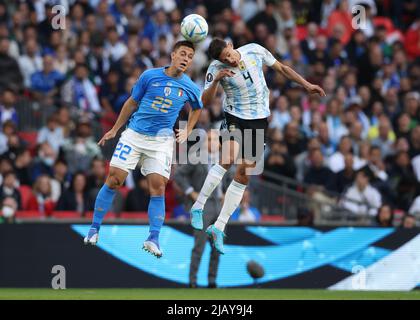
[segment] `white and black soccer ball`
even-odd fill
[[[181,25],[181,33],[186,40],[196,43],[203,41],[206,37],[208,33],[208,25],[206,20],[201,16],[197,14],[191,14],[183,18]]]

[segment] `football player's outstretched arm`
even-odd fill
[[[290,80],[294,81],[301,85],[310,93],[316,93],[320,95],[321,96],[326,96],[325,92],[324,91],[320,86],[312,84],[306,80],[291,68],[290,67],[283,64],[278,61],[276,61],[272,66],[272,68],[283,75]]]
[[[103,146],[107,140],[109,140],[115,137],[119,129],[125,124],[136,109],[137,109],[138,105],[136,101],[130,96],[126,101],[123,106],[117,120],[111,130],[108,131],[97,144]]]
[[[215,95],[216,94],[218,85],[220,81],[221,80],[225,77],[231,77],[235,74],[232,70],[226,69],[221,69],[215,77],[211,85],[205,90],[204,91],[202,95],[202,101],[204,106],[208,106],[211,102]]]

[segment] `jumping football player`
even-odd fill
[[[256,159],[261,159],[264,147],[265,137],[270,113],[269,104],[269,90],[266,84],[263,72],[263,66],[267,65],[287,78],[298,83],[310,93],[316,93],[321,96],[325,96],[324,90],[318,86],[310,83],[289,67],[277,61],[269,51],[260,45],[253,43],[234,49],[233,45],[215,37],[209,45],[209,56],[215,60],[209,65],[206,75],[204,91],[202,95],[202,101],[204,105],[208,105],[214,97],[220,83],[225,93],[223,108],[226,116],[221,129],[230,132],[241,132],[244,138],[244,131],[250,131],[252,139],[230,140],[222,142],[229,147],[222,146],[222,151],[221,161],[210,169],[199,195],[191,210],[191,223],[194,229],[203,230],[203,208],[209,196],[220,182],[227,170],[237,159],[241,147],[242,157],[237,166],[234,178],[226,191],[224,203],[218,218],[214,225],[210,225],[206,231],[218,251],[223,254],[224,250],[223,246],[224,230],[228,220],[239,204],[249,180],[250,170],[256,166]],[[253,151],[245,150],[247,145]]]
[[[185,141],[195,125],[201,112],[202,104],[200,97],[201,91],[185,73],[191,64],[195,51],[193,44],[187,41],[179,41],[174,46],[171,56],[171,63],[169,67],[156,68],[145,71],[137,81],[132,89],[131,95],[125,103],[113,128],[104,135],[98,144],[103,146],[106,141],[115,137],[119,129],[128,121],[128,126],[122,133],[110,163],[110,171],[105,183],[98,194],[95,203],[93,221],[90,229],[84,240],[85,243],[95,245],[98,240],[100,227],[104,217],[111,207],[116,190],[122,186],[130,170],[134,170],[139,162],[141,171],[148,181],[150,196],[148,211],[150,230],[149,236],[143,245],[143,249],[158,257],[162,257],[162,252],[159,246],[159,233],[165,217],[165,189],[171,170],[174,139],[173,128],[180,111],[188,101],[192,108],[189,114],[187,128],[183,129],[177,129],[176,140],[181,143]]]

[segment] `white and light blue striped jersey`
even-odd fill
[[[237,49],[241,55],[241,59],[238,67],[232,67],[214,59],[209,66],[207,71],[204,89],[207,89],[212,83],[218,72],[223,69],[230,69],[236,74],[232,77],[225,77],[220,81],[225,93],[223,104],[224,111],[237,117],[245,120],[266,118],[270,115],[269,102],[269,90],[266,83],[263,72],[263,65],[272,66],[276,61],[272,54],[265,48],[255,43],[251,43]]]

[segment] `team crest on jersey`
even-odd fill
[[[170,87],[166,87],[165,86],[164,91],[165,96],[169,96],[171,93],[171,88]]]
[[[208,73],[206,77],[207,82],[212,82],[213,80],[213,75],[210,73]]]
[[[239,63],[239,69],[242,71],[246,70],[246,66],[243,60],[242,59]]]

